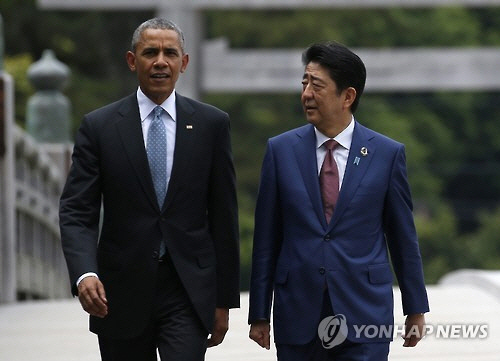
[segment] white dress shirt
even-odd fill
[[[316,142],[317,170],[319,175],[322,165],[326,155],[326,148],[322,146],[324,142],[330,139],[334,139],[339,145],[334,149],[333,154],[339,173],[339,191],[341,187],[346,168],[349,151],[351,146],[355,121],[353,116],[352,119],[348,126],[334,138],[330,138],[319,131],[316,127],[314,128],[316,135]]]

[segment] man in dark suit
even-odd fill
[[[84,309],[90,314],[90,330],[98,334],[102,359],[125,361],[156,360],[157,348],[162,360],[184,361],[203,360],[207,347],[221,343],[228,328],[229,308],[239,307],[239,249],[235,176],[231,151],[228,115],[212,106],[181,96],[174,88],[179,75],[186,70],[189,58],[184,49],[184,39],[181,31],[173,22],[156,18],[147,21],[138,27],[133,36],[131,50],[126,55],[128,67],[138,75],[139,88],[134,94],[86,115],[76,136],[72,166],[60,201],[60,223],[62,242],[74,294],[78,296]]]
[[[378,361],[387,360],[393,322],[393,302],[391,261],[401,289],[404,312],[407,316],[404,346],[415,346],[424,333],[424,313],[428,311],[428,302],[424,283],[421,259],[412,213],[412,202],[407,178],[404,146],[359,124],[353,117],[365,84],[366,72],[362,59],[337,42],[311,45],[303,54],[304,70],[301,101],[309,124],[269,139],[264,159],[256,211],[249,312],[250,337],[263,347],[269,348],[271,305],[273,301],[274,336],[279,360],[351,360]]]

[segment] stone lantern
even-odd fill
[[[34,139],[40,143],[67,143],[71,141],[71,104],[67,97],[61,92],[64,88],[68,80],[70,73],[69,67],[57,60],[52,50],[45,50],[40,60],[32,64],[29,68],[27,74],[30,81],[36,89],[36,93],[28,100],[26,117],[27,119],[26,130]]]

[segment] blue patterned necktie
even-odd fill
[[[159,106],[154,107],[154,117],[149,128],[147,138],[147,152],[150,169],[159,207],[162,208],[166,193],[167,187],[167,146],[166,127],[160,116],[164,110]]]

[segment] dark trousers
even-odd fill
[[[388,361],[389,342],[371,343],[356,343],[346,340],[341,344],[329,349],[324,348],[319,337],[315,336],[313,340],[304,345],[276,344],[278,361]],[[331,307],[331,302],[327,291],[325,291],[321,315],[321,319],[334,315],[333,311]]]
[[[131,339],[115,339],[99,336],[99,344],[102,361],[156,361],[158,352],[162,361],[203,361],[205,357],[206,345],[208,334],[194,310],[177,274],[170,261],[166,260],[161,262],[159,268],[158,283],[152,320],[144,332],[138,337]]]

